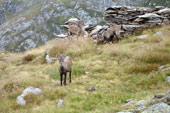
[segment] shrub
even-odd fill
[[[33,60],[35,57],[33,54],[27,54],[29,55],[25,55],[22,60],[23,63],[27,63]]]

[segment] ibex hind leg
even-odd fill
[[[63,75],[63,74],[60,74],[60,84],[62,87]]]
[[[69,82],[71,83],[72,82],[71,79],[71,74],[72,72],[70,70],[69,75]]]

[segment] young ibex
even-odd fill
[[[74,35],[80,36],[81,32],[81,29],[76,25],[69,25],[68,32],[68,34],[69,36]]]
[[[74,35],[79,36],[84,34],[83,26],[83,22],[81,21],[77,21],[79,22],[70,22],[69,25],[68,30],[68,34],[69,36]]]
[[[61,85],[62,87],[63,76],[64,74],[64,85],[66,85],[67,72],[69,72],[69,81],[71,84],[71,79],[72,65],[72,61],[70,57],[68,56],[58,56],[59,61],[59,65],[60,79]]]
[[[102,41],[113,41],[114,34],[117,38],[117,40],[120,40],[121,39],[120,34],[121,29],[121,25],[118,25],[114,24],[104,32],[103,35],[104,40]]]

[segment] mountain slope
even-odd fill
[[[19,51],[24,51],[30,48],[43,44],[49,40],[55,37],[56,34],[63,32],[62,28],[59,26],[62,24],[69,18],[72,17],[77,17],[81,19],[86,23],[92,24],[103,23],[103,12],[104,8],[113,4],[114,3],[110,0],[105,1],[105,0],[98,1],[94,0],[89,1],[83,0],[75,0],[71,1],[67,0],[63,1],[54,1],[56,0],[46,3],[40,3],[30,8],[30,9],[20,13],[0,26],[1,31],[0,32],[0,50],[5,50],[18,52]]]
[[[170,71],[161,71],[159,67],[170,67],[170,37],[169,39],[170,31],[170,27],[166,27],[162,28],[149,29],[139,35],[148,35],[147,39],[139,39],[135,36],[123,40],[119,43],[112,44],[98,45],[93,44],[90,40],[72,40],[59,39],[50,41],[45,45],[35,49],[22,53],[14,54],[1,52],[0,55],[0,107],[0,112],[21,113],[69,113],[113,113],[127,109],[133,109],[134,106],[125,107],[124,105],[126,100],[130,98],[137,101],[150,98],[155,94],[168,91],[170,87],[170,83],[167,82],[167,78],[170,74]],[[55,57],[59,52],[70,56],[73,60],[73,68],[72,83],[66,86],[60,87],[58,67],[58,61],[52,64],[46,64],[44,61],[45,57],[44,56],[46,50],[50,50],[50,56]],[[29,86],[37,87],[43,90],[42,95],[38,96],[29,95],[26,97],[27,105],[23,107],[16,104],[16,99],[22,92],[26,88]],[[57,107],[58,99],[63,99],[64,101],[62,107]],[[95,87],[98,89],[93,92],[88,91],[88,87]],[[27,56],[33,56],[31,58]]]

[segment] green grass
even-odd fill
[[[98,45],[93,44],[91,40],[79,39],[81,40],[67,40],[59,39],[50,41],[48,44],[35,49],[30,50],[25,53],[11,54],[10,53],[0,54],[0,58],[8,56],[6,60],[0,61],[0,106],[0,112],[11,113],[83,113],[114,113],[126,109],[133,108],[133,106],[125,107],[127,108],[122,107],[126,100],[131,98],[136,101],[151,98],[154,94],[162,92],[163,93],[169,90],[170,85],[167,81],[167,76],[169,76],[170,71],[164,72],[159,72],[159,67],[163,65],[166,67],[170,66],[169,54],[170,52],[170,41],[169,37],[170,33],[169,31],[170,27],[164,27],[162,28],[153,28],[155,29],[141,32],[141,35],[148,34],[148,38],[143,40],[139,40],[134,36],[122,40],[121,42],[112,44]],[[60,86],[60,75],[58,71],[58,61],[51,64],[46,64],[44,58],[44,54],[46,50],[50,50],[50,56],[55,57],[60,54],[69,55],[72,59],[73,63],[72,78],[72,84],[67,83],[67,86]],[[28,95],[26,98],[28,102],[27,106],[22,107],[16,104],[16,99],[27,86],[39,87],[44,92],[39,96]],[[34,58],[29,63],[23,64],[20,63],[23,58],[29,54],[34,55]],[[64,101],[62,108],[58,108],[57,105],[59,99],[63,99]],[[164,35],[155,37],[152,33],[153,32],[162,31]],[[95,87],[98,89],[92,93],[88,91],[88,87]],[[5,95],[2,99],[1,95]]]

